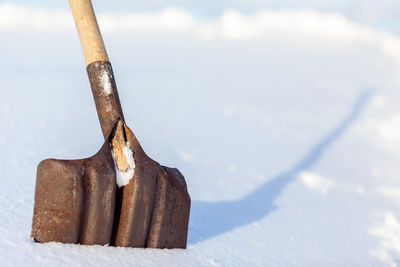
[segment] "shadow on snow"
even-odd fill
[[[369,92],[364,92],[358,96],[357,100],[348,115],[340,122],[338,126],[319,142],[295,165],[286,171],[272,178],[260,187],[243,198],[235,201],[223,202],[214,202],[192,201],[188,243],[191,245],[228,232],[236,228],[241,227],[259,220],[270,214],[276,207],[274,202],[288,184],[294,180],[299,172],[309,169],[315,165],[322,155],[334,142],[338,140],[359,115],[366,103],[369,97]]]

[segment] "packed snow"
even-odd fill
[[[168,8],[152,13],[99,13],[99,23],[114,70],[126,121],[149,156],[166,166],[176,167],[184,174],[192,200],[187,250],[160,250],[34,243],[30,238],[36,166],[44,158],[74,159],[87,157],[96,153],[103,143],[102,137],[79,43],[68,8],[55,10],[1,3],[0,8],[0,52],[0,120],[3,126],[0,136],[0,237],[0,261],[2,266],[238,266],[395,266],[400,264],[400,108],[400,37],[352,22],[341,14],[308,10],[263,10],[250,14],[230,9],[215,18],[199,18],[182,8]]]
[[[115,157],[113,150],[112,153],[115,165],[116,175],[116,182],[118,186],[118,187],[122,187],[128,184],[133,177],[134,175],[136,165],[135,162],[133,152],[130,148],[129,143],[130,142],[126,142],[125,146],[121,149],[127,161],[129,166],[128,170],[124,171],[119,170]]]

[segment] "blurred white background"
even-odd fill
[[[399,20],[400,8],[400,1],[394,0],[283,0],[279,1],[269,0],[218,0],[220,1],[208,0],[199,1],[191,0],[170,0],[166,1],[158,0],[149,0],[145,1],[135,0],[119,0],[110,2],[105,0],[96,0],[92,2],[98,12],[153,12],[168,7],[173,6],[182,8],[188,11],[195,16],[200,17],[218,17],[227,9],[235,9],[246,14],[251,14],[264,9],[280,10],[285,9],[292,9],[299,10],[310,9],[322,12],[340,13],[352,21],[372,27],[378,28],[392,32],[400,32],[400,24]],[[2,0],[0,3],[4,2],[53,8],[68,8],[68,0],[34,0],[30,1],[26,0]]]

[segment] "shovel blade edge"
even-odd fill
[[[78,162],[74,162],[51,159],[47,159],[40,163],[37,170],[33,218],[31,235],[34,240],[38,242],[49,242],[78,243],[81,230],[80,224],[83,205],[83,178],[84,166]]]
[[[186,248],[191,199],[187,191],[186,183],[183,176],[178,169],[162,166],[157,181],[157,190],[153,213],[147,245],[148,248]]]

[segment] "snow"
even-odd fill
[[[328,179],[320,176],[320,175],[315,173],[304,171],[299,173],[299,178],[303,183],[306,186],[312,190],[316,190],[322,194],[327,194],[330,189],[335,185],[334,181]]]
[[[300,0],[296,1],[290,0],[283,0],[279,1],[269,0],[222,0],[218,1],[212,0],[205,0],[201,1],[191,0],[170,0],[166,1],[152,0],[145,1],[135,0],[120,0],[118,5],[110,5],[108,0],[96,0],[93,4],[97,12],[128,13],[132,12],[149,13],[153,14],[157,11],[172,6],[177,6],[186,10],[195,15],[205,17],[219,17],[227,8],[233,8],[248,14],[256,12],[265,9],[283,10],[281,9],[299,10],[307,8],[321,12],[333,12],[343,14],[349,19],[365,26],[380,28],[388,31],[399,32],[400,28],[400,23],[397,18],[400,8],[400,2],[395,0],[326,0],[322,1],[310,0]],[[44,6],[54,8],[68,8],[68,2],[63,1],[43,0],[28,1],[24,0],[5,0],[5,2],[28,4],[32,6]]]
[[[389,198],[389,199],[393,199],[397,198],[400,199],[400,187],[387,186],[383,185],[381,186],[379,186],[377,190],[378,194],[380,194]]]
[[[2,59],[0,63],[0,121],[3,127],[0,133],[0,234],[0,261],[3,266],[108,266],[117,264],[123,266],[384,266],[399,264],[400,180],[400,138],[399,104],[400,100],[400,37],[355,23],[338,14],[299,10],[260,10],[252,15],[236,10],[227,10],[218,18],[197,18],[186,10],[180,9],[177,22],[158,27],[162,10],[152,13],[115,13],[99,14],[100,27],[108,27],[103,36],[112,62],[126,121],[150,157],[167,166],[176,167],[184,174],[192,200],[188,246],[188,250],[153,250],[56,244],[35,244],[30,238],[36,166],[41,160],[52,157],[67,159],[83,158],[95,154],[103,143],[78,38],[69,11],[11,5],[15,12],[4,12],[6,4],[0,4],[0,27]],[[141,16],[146,19],[126,30],[121,29]],[[60,15],[50,24],[53,14]]]
[[[124,155],[128,162],[129,168],[127,171],[120,171],[117,166],[117,164],[115,158],[114,152],[112,150],[112,153],[115,165],[116,173],[116,182],[118,186],[118,187],[122,187],[128,184],[131,179],[133,178],[135,170],[136,165],[135,163],[133,151],[130,149],[129,142],[126,142],[125,146],[122,149]]]
[[[397,257],[393,257],[393,255],[400,255],[400,222],[392,212],[387,212],[384,216],[384,222],[376,227],[370,229],[371,234],[378,237],[381,241],[378,248],[371,252],[378,258],[384,262],[386,262],[391,266],[398,266]]]
[[[107,96],[112,94],[112,87],[111,80],[106,69],[104,69],[104,65],[102,71],[101,69],[100,79],[101,85],[103,89],[103,91],[102,93]],[[96,62],[95,64],[97,64]]]

